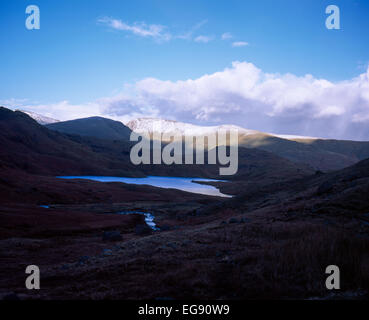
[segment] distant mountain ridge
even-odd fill
[[[147,132],[152,133],[154,128],[160,129],[161,133],[170,134],[183,135],[181,136],[190,135],[203,135],[221,130],[238,130],[239,134],[244,135],[242,136],[257,134],[263,134],[281,138],[289,140],[304,139],[311,140],[320,139],[322,138],[293,135],[284,135],[269,133],[265,133],[257,130],[247,129],[239,126],[226,124],[225,125],[211,126],[202,126],[173,120],[169,120],[156,118],[139,118],[130,121],[126,123],[126,126],[130,128],[133,131],[140,133]]]
[[[68,134],[84,136],[95,137],[100,139],[115,140],[121,140],[128,141],[132,131],[121,122],[101,117],[90,117],[86,118],[60,122],[46,125],[47,128],[64,133]]]
[[[352,165],[363,159],[369,158],[369,142],[351,141],[336,140],[294,135],[284,135],[267,133],[255,130],[246,129],[238,126],[229,125],[213,126],[201,126],[170,120],[164,120],[153,118],[140,118],[125,123],[131,130],[139,133],[148,132],[151,134],[154,129],[166,134],[173,134],[181,136],[192,135],[204,135],[215,132],[221,129],[229,130],[234,129],[238,130],[239,138],[239,146],[247,148],[253,148],[267,151],[296,163],[302,163],[310,165],[313,169],[324,171],[338,170]]]
[[[168,135],[187,136],[205,135],[216,132],[221,129],[229,130],[234,129],[238,130],[240,147],[257,149],[270,152],[278,156],[296,163],[304,164],[310,166],[313,170],[327,171],[338,170],[352,165],[369,157],[369,142],[363,141],[347,141],[341,140],[323,139],[312,137],[284,135],[265,133],[260,131],[247,129],[238,126],[230,125],[208,126],[200,126],[172,120],[165,120],[154,118],[141,118],[129,121],[125,126],[122,122],[100,117],[91,117],[80,119],[60,122],[44,125],[48,128],[65,134],[115,141],[115,140],[128,141],[132,131],[139,133],[147,132],[151,133],[155,130]],[[92,147],[97,144],[92,139],[89,144]],[[99,149],[107,147],[100,143]]]
[[[96,124],[115,125],[119,128],[127,128],[122,123],[111,120],[96,117],[57,123],[52,125],[42,126],[26,114],[18,111],[14,112],[8,109],[0,107],[0,174],[2,170],[7,177],[12,170],[24,174],[57,176],[62,175],[94,175],[140,177],[149,175],[191,177],[219,178],[219,164],[189,165],[185,164],[171,165],[133,165],[130,160],[130,148],[133,143],[123,140],[114,140],[88,136],[83,137],[76,134],[66,134],[48,128],[49,126],[71,124],[73,128],[82,123],[79,129],[84,130],[94,128],[95,136],[100,136],[101,127],[96,127]],[[266,151],[254,149],[240,148],[238,171],[234,176],[228,178],[239,180],[246,179],[250,181],[284,181],[294,178],[301,178],[315,173],[307,165],[297,164]],[[0,186],[7,181],[0,180]]]
[[[178,136],[195,135],[205,135],[211,133],[217,132],[219,130],[237,130],[244,135],[253,134],[259,133],[259,131],[246,129],[238,126],[232,125],[206,126],[200,126],[188,123],[181,122],[172,120],[168,120],[153,118],[140,118],[129,121],[125,125],[133,131],[139,133],[153,133],[154,129],[157,130],[164,134],[174,134]]]

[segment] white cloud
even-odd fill
[[[226,40],[231,39],[233,38],[232,34],[228,32],[224,33],[223,33],[221,37],[222,40]]]
[[[183,34],[176,36],[176,38],[181,39],[188,40],[192,40],[193,36],[194,33],[198,30],[209,21],[205,20],[203,20],[193,26],[190,30]]]
[[[84,104],[73,104],[66,100],[55,103],[47,104],[42,104],[20,103],[15,106],[12,106],[5,104],[4,105],[12,109],[20,109],[33,112],[62,121],[79,118],[82,118],[92,116],[103,116],[102,110],[104,106],[100,101],[93,102],[89,102]]]
[[[97,20],[98,23],[106,26],[112,29],[120,31],[124,31],[129,32],[137,36],[142,37],[150,38],[154,39],[159,42],[164,42],[169,41],[173,39],[192,40],[205,43],[213,40],[213,37],[203,36],[197,36],[194,40],[194,33],[207,23],[207,20],[203,20],[196,24],[192,27],[187,32],[180,34],[176,34],[169,32],[167,27],[162,25],[156,24],[147,24],[143,22],[136,22],[132,24],[129,24],[121,20],[108,17],[104,17]]]
[[[315,116],[315,118],[327,117],[334,116],[339,116],[344,114],[345,113],[345,109],[341,106],[331,105],[327,105],[324,109],[320,110],[319,111]]]
[[[238,42],[233,42],[232,45],[234,47],[241,47],[248,46],[249,44],[248,42],[242,41],[236,41]]]
[[[213,37],[209,36],[205,36],[201,35],[199,36],[198,36],[193,40],[196,42],[207,43],[213,40]]]
[[[159,40],[167,41],[171,39],[172,35],[165,31],[166,27],[161,25],[152,24],[148,25],[142,22],[139,23],[137,22],[131,25],[128,24],[120,20],[107,17],[102,18],[97,21],[113,29],[123,31],[127,31],[132,33],[138,36],[145,37],[150,37]]]
[[[332,82],[325,79],[317,79],[311,75],[299,76],[291,74],[276,74],[266,73],[251,63],[243,62],[234,62],[231,68],[195,79],[180,81],[164,81],[153,78],[143,79],[135,84],[135,97],[126,97],[123,101],[115,100],[113,108],[108,104],[104,112],[111,116],[127,116],[132,110],[144,116],[157,116],[202,124],[228,123],[235,124],[254,129],[270,132],[339,138],[369,139],[369,71],[353,79],[339,82]],[[129,111],[126,107],[129,100],[137,105]],[[150,110],[149,114],[145,114],[144,106]]]
[[[211,124],[230,123],[252,129],[283,134],[294,134],[325,137],[369,140],[369,71],[349,80],[337,82],[316,78],[311,75],[299,76],[288,74],[265,73],[250,62],[233,62],[232,66],[221,71],[194,79],[175,81],[165,81],[154,78],[146,78],[131,85],[129,92],[82,105],[73,105],[65,101],[54,105],[39,105],[31,106],[26,109],[58,119],[75,118],[83,116],[100,115],[125,121],[138,117],[159,117],[206,125]]]
[[[0,106],[6,106],[11,109],[14,109],[18,107],[16,106],[23,105],[26,103],[27,103],[28,99],[20,99],[10,98],[12,99],[0,100]]]

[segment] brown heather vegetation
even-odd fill
[[[232,181],[212,183],[226,193],[236,195],[229,199],[192,194],[176,190],[114,183],[101,183],[81,180],[69,181],[56,179],[54,175],[87,174],[144,176],[146,172],[126,165],[128,145],[124,142],[99,140],[88,137],[70,136],[48,130],[21,113],[0,109],[0,234],[0,298],[14,292],[22,299],[310,299],[368,299],[369,288],[369,159],[344,169],[330,173],[316,172],[307,164],[296,163],[266,151],[250,149],[241,149],[240,172]],[[322,142],[321,148],[339,150],[350,158],[366,156],[360,144]],[[24,286],[26,265],[37,264],[41,271],[41,291],[27,291]],[[328,291],[325,286],[325,268],[332,264],[341,267],[341,291]],[[143,215],[114,215],[119,211],[139,211],[152,212],[161,231],[142,232]],[[184,175],[196,172],[200,176],[211,176],[213,168],[187,168],[170,168],[171,175]],[[104,241],[103,233],[109,231],[119,232],[122,237],[114,241]],[[168,172],[168,167],[160,167],[156,173]],[[321,154],[310,156],[314,161],[321,158]],[[50,204],[50,209],[40,208],[40,204]]]

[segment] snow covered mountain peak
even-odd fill
[[[21,110],[17,109],[16,111],[18,111],[22,112],[26,114],[32,118],[40,124],[43,125],[59,122],[61,121],[48,117],[32,112]]]
[[[260,134],[277,137],[282,139],[291,140],[309,140],[322,139],[322,138],[294,135],[288,135],[268,133],[255,130],[247,129],[234,125],[203,126],[195,125],[188,123],[181,122],[173,120],[167,120],[156,118],[140,118],[129,121],[125,125],[133,131],[139,133],[147,133],[152,134],[154,131],[178,136],[203,135],[216,132],[220,130],[237,130],[240,135],[244,136],[256,134]]]
[[[164,134],[171,134],[180,136],[193,135],[203,135],[215,132],[221,130],[238,130],[239,133],[244,135],[260,133],[258,131],[245,129],[241,127],[233,125],[206,126],[200,126],[182,122],[171,120],[166,120],[154,118],[140,118],[129,121],[126,125],[133,131],[140,133],[151,133],[155,131],[160,132]]]

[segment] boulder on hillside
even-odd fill
[[[105,231],[103,234],[103,238],[102,236],[103,241],[121,241],[123,239],[120,232],[118,231]]]
[[[136,235],[144,236],[146,235],[150,235],[152,231],[152,229],[148,226],[145,224],[140,224],[136,226],[135,231]]]

